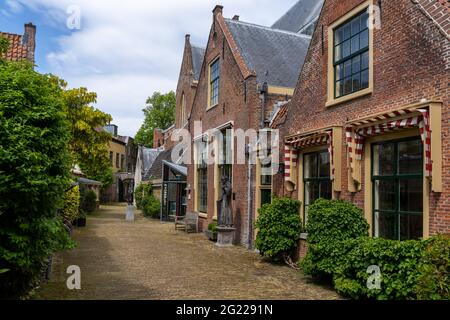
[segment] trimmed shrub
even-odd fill
[[[96,210],[97,206],[97,197],[95,192],[91,190],[85,188],[81,188],[81,192],[80,209],[83,213],[88,214],[92,213]]]
[[[0,271],[0,298],[12,299],[21,297],[39,281],[42,269],[47,265],[48,258],[56,251],[73,246],[57,212],[63,205],[65,190],[70,186],[70,161],[68,147],[70,132],[66,117],[62,90],[59,79],[48,75],[42,75],[34,71],[31,63],[26,62],[14,63],[0,60],[0,214]]]
[[[289,257],[297,246],[300,237],[301,229],[301,221],[299,212],[300,202],[287,198],[274,198],[271,204],[265,204],[259,211],[259,217],[256,223],[256,227],[258,231],[255,244],[261,255],[268,257],[275,261]]]
[[[425,300],[450,300],[450,235],[441,235],[430,239],[425,242],[424,255],[419,268],[419,275],[415,289],[418,299]]]
[[[217,222],[212,222],[214,223],[210,223],[208,226],[208,230],[212,232],[217,232],[217,228],[218,226]]]
[[[61,212],[61,215],[66,219],[71,222],[78,218],[79,214],[80,200],[80,190],[78,186],[74,186],[66,192],[64,200],[64,207]]]
[[[143,209],[143,199],[147,196],[151,195],[152,193],[152,186],[148,184],[142,183],[140,183],[136,189],[134,193],[134,195],[136,203],[136,207],[141,210]]]
[[[156,219],[160,217],[160,212],[161,204],[159,200],[155,197],[152,195],[147,195],[142,201],[142,208],[144,216]]]

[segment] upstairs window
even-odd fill
[[[369,30],[368,25],[369,17],[369,13],[365,10],[333,30],[333,35],[334,49],[333,54],[334,76],[334,97],[335,99],[369,88]]]
[[[213,62],[210,66],[210,97],[209,106],[212,107],[218,104],[219,100],[219,93],[220,71],[220,61],[218,58],[217,60]]]

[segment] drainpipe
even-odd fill
[[[252,223],[253,225],[252,209],[253,205],[252,196],[251,191],[252,193],[252,171],[253,165],[251,162],[251,153],[252,147],[250,143],[247,146],[248,165],[247,186],[247,204],[248,208],[247,212],[248,234],[247,249],[251,250],[253,246],[253,228]]]
[[[260,128],[264,128],[265,120],[266,99],[266,97],[268,93],[268,86],[267,82],[264,82],[260,90],[261,108],[260,124]]]

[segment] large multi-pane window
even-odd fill
[[[420,138],[414,138],[405,140],[384,142],[372,145],[372,170],[373,192],[374,236],[389,239],[400,240],[417,239],[423,237],[423,146]]]
[[[335,98],[342,97],[369,87],[369,32],[368,23],[369,15],[367,11],[364,11],[338,27],[333,31],[334,47],[334,55],[333,59],[334,65],[334,70]]]
[[[221,183],[222,177],[226,177],[232,183],[232,144],[233,140],[232,131],[233,130],[227,129],[221,131],[221,139],[218,140],[222,143],[219,149],[220,153],[219,154],[219,190],[221,190]]]
[[[332,197],[332,182],[330,176],[330,155],[327,149],[323,151],[317,152],[304,155],[304,167],[303,171],[304,183],[304,221],[306,224],[307,218],[308,207],[313,204],[318,198],[331,199]]]
[[[208,181],[207,158],[208,157],[207,146],[207,142],[202,140],[197,143],[197,183],[198,211],[203,213],[207,213],[207,201],[208,189],[207,185]]]
[[[220,60],[218,59],[210,65],[210,105],[211,107],[217,105],[219,100],[219,93],[220,71]]]

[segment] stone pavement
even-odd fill
[[[188,234],[174,230],[173,224],[162,224],[158,221],[149,220],[137,213],[135,222],[125,222],[125,205],[104,206],[96,215],[89,217],[86,228],[75,229],[74,238],[78,244],[77,249],[60,253],[54,257],[52,278],[48,283],[44,283],[34,294],[35,299],[165,299],[173,300],[206,299],[234,300],[243,299],[269,300],[286,299],[304,300],[315,299],[340,299],[332,289],[313,284],[310,279],[299,272],[282,265],[275,265],[267,262],[257,254],[240,247],[226,248],[218,248],[201,234]],[[67,277],[66,270],[69,265],[78,265],[81,269],[81,290],[68,290],[66,286]]]

